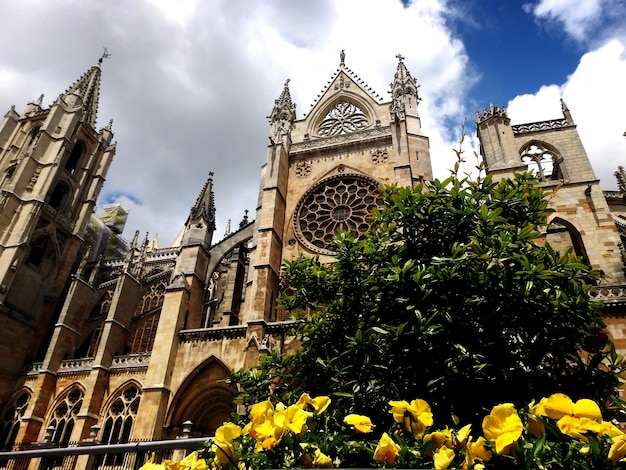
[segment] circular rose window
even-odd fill
[[[360,237],[370,230],[372,209],[378,206],[378,183],[371,178],[358,175],[345,175],[341,174],[327,179],[307,191],[297,206],[294,221],[294,227],[297,239],[309,249],[315,252],[325,254],[335,254],[328,248],[338,232],[351,232]]]

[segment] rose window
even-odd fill
[[[356,175],[338,175],[322,182],[308,191],[303,197],[296,210],[295,221],[295,233],[300,242],[312,251],[324,254],[335,254],[328,248],[338,232],[349,232],[362,236],[371,229],[371,215],[373,208],[378,206],[378,183],[373,179]]]
[[[359,107],[352,103],[347,101],[341,101],[334,106],[328,113],[319,125],[318,132],[319,136],[334,136],[354,132],[362,129],[368,126],[369,122],[367,117]]]

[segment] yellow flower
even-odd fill
[[[273,415],[274,411],[274,407],[269,399],[252,405],[249,415],[250,415],[250,420],[254,422],[260,422],[264,421]]]
[[[256,437],[257,445],[255,448],[255,452],[262,450],[260,449],[270,450],[280,442],[283,432],[283,428],[276,425],[273,419],[268,419],[254,429]]]
[[[234,446],[231,442],[242,434],[241,428],[236,424],[229,422],[225,422],[223,425],[216,429],[211,449],[215,454],[216,461],[220,464],[233,464],[239,459]]]
[[[305,443],[301,443],[300,446],[305,450],[310,447],[314,449],[311,459],[311,455],[307,455],[304,462],[307,467],[328,468],[333,467],[333,462],[328,456],[321,452],[317,446]]]
[[[151,461],[150,461],[146,463],[138,470],[165,470],[165,466],[162,464],[156,464]]]
[[[401,449],[399,445],[394,442],[385,431],[381,437],[375,450],[374,455],[374,460],[383,463],[387,463],[393,465],[396,457]]]
[[[618,461],[622,460],[626,455],[626,435],[622,434],[611,438],[612,444],[608,456],[609,460],[615,464]]]
[[[296,435],[300,434],[304,430],[306,430],[306,423],[309,417],[312,416],[312,413],[305,411],[297,405],[291,405],[283,411],[275,413],[275,423],[279,426],[287,429]]]
[[[405,401],[390,401],[389,404],[392,408],[391,411],[395,421],[404,425],[406,429],[410,432],[417,438],[421,438],[427,428],[433,424],[433,417],[430,407],[427,402],[421,399],[416,399],[409,403]]]
[[[433,457],[434,465],[435,470],[443,470],[448,468],[453,461],[455,457],[455,451],[445,446],[442,446],[435,452]]]
[[[196,458],[198,453],[194,452],[180,461],[163,460],[163,465],[159,468],[163,468],[166,470],[209,470],[205,460]]]
[[[618,436],[623,434],[623,432],[611,422],[603,421],[600,424],[600,430],[598,433],[599,436],[607,435],[605,436],[613,437]]]
[[[429,450],[429,455],[433,455],[436,450],[443,446],[453,447],[453,438],[452,431],[447,427],[441,431],[437,431],[427,434],[423,439],[425,443],[431,441],[432,443]]]
[[[372,423],[369,417],[361,415],[353,414],[349,414],[344,419],[344,423],[354,427],[356,431],[363,433],[370,433],[375,426]]]
[[[557,393],[549,397],[544,404],[544,410],[547,416],[553,419],[557,420],[557,425],[563,434],[585,441],[587,441],[586,433],[590,432],[599,433],[603,430],[601,412],[599,407],[594,401],[587,399],[581,399],[574,403],[569,397],[561,393]]]
[[[495,441],[496,447],[496,452],[499,456],[504,453],[508,453],[510,446],[521,436],[523,428],[521,420],[512,403],[506,403],[495,406],[489,415],[484,418],[482,425],[485,437],[490,440]]]
[[[305,409],[307,405],[311,405],[316,415],[321,413],[325,411],[329,405],[331,401],[328,396],[320,396],[315,398],[311,398],[308,393],[303,393],[296,404],[298,406],[303,409]]]
[[[242,432],[241,427],[231,422],[225,422],[222,426],[218,427],[215,432],[215,439],[221,441],[230,442],[235,439],[241,436]]]
[[[473,443],[470,438],[465,446],[466,454],[465,460],[462,465],[462,469],[468,469],[474,467],[476,470],[475,463],[477,460],[481,462],[486,462],[490,460],[493,454],[485,447],[486,440],[481,436]]]
[[[568,396],[561,393],[557,393],[550,396],[543,405],[546,415],[551,418],[557,420],[561,419],[565,415],[575,416],[579,418],[585,417],[598,422],[602,421],[601,411],[599,407],[594,401],[587,399],[581,399],[574,403]]]

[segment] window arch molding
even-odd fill
[[[344,92],[334,97],[322,105],[318,109],[311,117],[307,131],[308,135],[318,137],[326,137],[334,135],[344,135],[361,130],[373,127],[380,119],[372,105],[366,101],[360,96],[352,92],[348,92]],[[346,103],[354,107],[360,111],[367,120],[367,124],[353,131],[339,132],[337,134],[325,135],[319,132],[320,126],[333,110],[337,108],[342,103]],[[345,111],[349,112],[351,110],[347,109]]]
[[[51,427],[52,433],[52,442],[65,447],[69,444],[76,420],[82,406],[85,393],[85,388],[79,383],[73,383],[67,387],[49,409],[46,430]]]
[[[81,139],[80,139],[73,143],[72,149],[69,152],[67,159],[64,166],[65,170],[69,172],[70,174],[74,174],[79,167],[79,165],[83,157],[87,152],[86,143]]]
[[[74,186],[68,178],[65,177],[58,180],[52,192],[48,201],[48,205],[57,211],[63,212],[68,203],[72,198],[74,191]]]
[[[32,397],[32,390],[28,388],[23,388],[15,394],[4,407],[2,411],[2,418],[0,422],[0,449],[4,451],[12,451],[14,444],[21,425],[23,415],[24,415]]]
[[[143,389],[141,385],[138,381],[131,379],[120,386],[113,392],[102,407],[100,414],[101,418],[101,424],[100,441],[105,444],[110,444],[127,443],[131,438],[134,425],[136,421],[138,408],[143,394]]]
[[[558,181],[565,178],[562,163],[563,159],[557,148],[548,143],[538,140],[531,140],[523,145],[519,150],[520,160],[528,166],[528,170],[533,172],[534,176],[541,182]]]
[[[571,246],[575,255],[582,258],[585,262],[589,264],[589,258],[584,243],[584,241],[578,229],[570,222],[558,216],[554,216],[548,221],[548,225],[546,229],[546,239],[550,244],[550,235],[551,235],[561,232],[567,232],[570,238]],[[554,246],[553,246],[555,248],[559,248]]]

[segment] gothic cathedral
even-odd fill
[[[382,102],[347,65],[343,54],[338,68],[306,118],[297,120],[287,81],[270,114],[269,140],[262,165],[255,221],[244,219],[236,230],[220,241],[214,240],[215,208],[211,173],[203,186],[173,247],[159,248],[135,235],[129,246],[110,250],[123,226],[124,210],[115,206],[96,224],[92,212],[115,151],[111,126],[95,129],[102,64],[92,67],[47,109],[40,99],[27,105],[22,115],[10,108],[0,128],[0,315],[5,334],[0,342],[0,445],[5,449],[46,439],[62,446],[91,438],[107,444],[140,439],[176,438],[187,421],[193,423],[193,434],[208,437],[233,411],[230,388],[222,381],[229,371],[256,363],[261,354],[272,351],[288,352],[297,347],[287,334],[292,321],[277,308],[282,260],[314,255],[332,261],[331,240],[338,229],[363,234],[370,229],[369,213],[377,203],[378,187],[385,184],[414,185],[433,178],[429,140],[420,123],[418,85],[399,55],[389,102]],[[593,294],[605,302],[609,328],[619,348],[626,349],[626,323],[623,319],[624,277],[615,209],[600,188],[565,103],[561,119],[512,127],[505,109],[492,107],[475,117],[485,167],[498,178],[532,167],[546,189],[560,185],[545,238],[560,248],[573,247],[576,253],[609,275],[612,286],[598,287]]]

